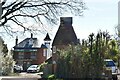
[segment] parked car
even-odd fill
[[[115,66],[115,62],[111,59],[106,59],[104,60],[105,62],[105,67],[111,69],[112,73],[112,76],[113,80],[117,80],[118,69],[116,65]]]
[[[23,71],[23,67],[19,65],[14,65],[14,72],[22,72]]]
[[[32,73],[39,72],[40,68],[39,65],[31,65],[29,68],[28,66],[27,73]]]

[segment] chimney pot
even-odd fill
[[[18,36],[16,36],[16,40],[15,45],[19,44],[18,43]]]
[[[31,38],[33,38],[33,34],[31,32]]]

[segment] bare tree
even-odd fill
[[[68,12],[78,16],[81,16],[83,12],[86,8],[85,7],[85,3],[81,0],[3,0],[1,4],[2,4],[2,11],[3,11],[1,16],[0,27],[3,27],[6,31],[11,30],[12,30],[12,26],[8,26],[11,24],[14,24],[18,26],[23,28],[23,31],[34,31],[39,30],[38,27],[36,29],[35,26],[37,24],[44,29],[43,25],[47,22],[54,24],[58,21],[58,17],[65,13],[66,12]],[[31,24],[32,21],[33,23],[33,24],[29,26],[30,25],[25,25],[28,24],[26,23]]]

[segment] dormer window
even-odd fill
[[[18,59],[24,59],[24,53],[23,52],[19,52],[18,55]]]
[[[32,38],[28,40],[25,45],[26,48],[31,48],[33,45],[33,39]]]
[[[33,43],[33,39],[31,38],[29,41],[29,45],[31,45],[32,47]]]

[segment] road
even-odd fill
[[[120,80],[120,69],[118,69],[118,77],[117,75],[118,79],[119,80]]]
[[[2,76],[1,75],[0,80],[37,80],[41,78],[40,74],[39,76],[38,73],[27,73],[23,72],[25,73],[20,73],[19,76]]]
[[[23,77],[27,77],[30,78],[28,77],[33,78],[40,78],[42,77],[38,74],[40,73],[29,73],[23,72],[19,74],[19,75]]]
[[[118,80],[120,80],[120,75],[118,75]]]
[[[40,74],[38,73],[29,73],[23,72],[18,75],[20,76],[4,76],[0,77],[0,80],[37,80],[41,78],[41,76],[37,74]],[[118,76],[118,80],[120,80],[120,73]]]

